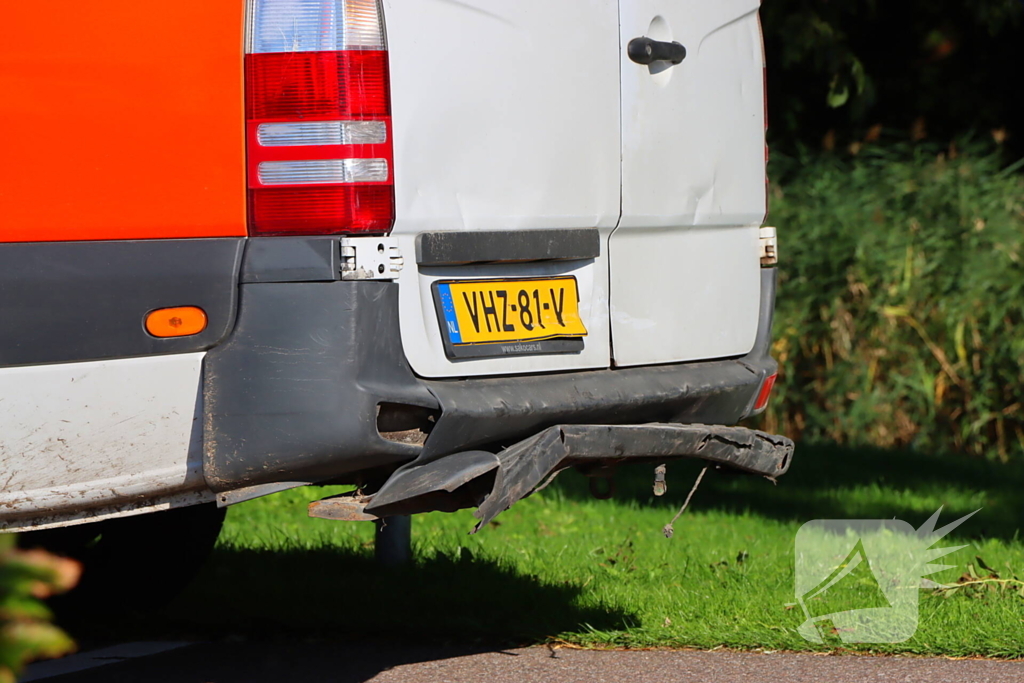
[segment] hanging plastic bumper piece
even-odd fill
[[[496,454],[479,451],[460,453],[396,473],[365,505],[365,511],[379,517],[420,512],[422,508],[437,509],[437,495],[448,494],[453,507],[466,507],[474,503],[479,505],[475,515],[479,520],[474,533],[563,469],[597,463],[607,466],[639,461],[697,458],[712,464],[773,479],[787,472],[795,445],[787,438],[745,428],[713,425],[649,424],[645,425],[555,425]],[[493,483],[485,496],[479,486],[473,487],[474,482]]]

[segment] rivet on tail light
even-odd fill
[[[246,60],[246,96],[249,229],[250,235],[388,234],[394,221],[393,158],[388,62],[381,0],[250,0],[248,6]]]

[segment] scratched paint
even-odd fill
[[[83,511],[97,507],[137,509],[171,496],[203,490],[200,431],[197,421],[202,353],[189,354],[0,369],[0,502],[0,526],[13,520],[73,518]]]

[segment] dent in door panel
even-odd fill
[[[394,233],[412,233],[429,230],[498,230],[542,228],[614,227],[619,214],[619,67],[618,6],[614,0],[566,3],[537,0],[455,2],[448,0],[429,0],[420,2],[390,2],[385,6],[392,85],[397,215]]]

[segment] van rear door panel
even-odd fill
[[[397,207],[396,234],[429,230],[512,230],[536,228],[614,227],[619,215],[617,5],[615,0],[557,3],[542,0],[394,1],[385,5],[392,87]]]
[[[759,294],[758,228],[765,212],[763,65],[756,0],[621,0],[622,133],[622,217],[609,242],[611,281],[611,325],[614,363],[621,366],[673,362],[742,355],[751,349],[756,331]],[[645,36],[659,41],[680,42],[688,52],[678,66],[635,64],[626,54],[629,40]]]
[[[418,268],[413,261],[416,234],[426,231],[522,231],[545,228],[592,228],[603,230],[602,243],[619,218],[619,63],[618,6],[616,0],[592,0],[569,3],[534,0],[396,1],[385,3],[392,88],[395,161],[396,222],[393,234],[399,238],[407,266],[400,277],[403,344],[412,367],[422,375],[433,377],[536,372],[608,366],[607,261],[604,249],[597,259],[572,262],[509,263],[468,267]],[[558,274],[576,275],[588,334],[583,352],[450,361],[445,355],[430,285],[439,278],[537,277]]]

